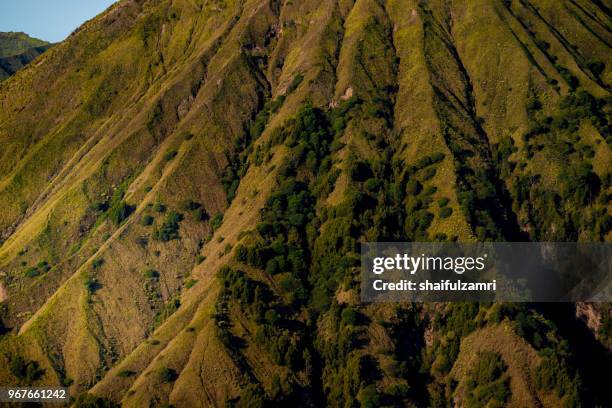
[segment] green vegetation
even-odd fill
[[[226,191],[228,204],[232,202],[234,198],[241,179],[245,174],[248,166],[248,159],[249,155],[252,151],[252,143],[260,137],[264,130],[271,116],[281,108],[288,95],[297,89],[303,79],[303,75],[297,75],[285,94],[280,96],[274,100],[269,100],[257,114],[252,122],[248,131],[243,136],[236,139],[233,155],[230,159],[230,164],[226,169],[222,182]]]
[[[610,17],[602,2],[583,0],[554,7],[553,2],[503,1],[479,2],[352,2],[274,1],[252,7],[249,2],[156,0],[121,3],[85,24],[61,44],[0,85],[0,356],[6,356],[0,377],[26,385],[43,381],[86,393],[72,401],[77,406],[147,406],[184,405],[199,399],[202,405],[377,407],[503,406],[531,401],[547,406],[612,406],[606,382],[612,329],[609,305],[562,305],[475,303],[363,304],[360,300],[360,245],[380,241],[609,241],[612,227],[610,153]],[[11,356],[23,355],[19,368],[11,371]],[[30,372],[48,370],[39,378]]]
[[[34,361],[27,360],[20,355],[11,355],[9,358],[9,369],[12,374],[19,379],[25,381],[28,385],[37,380],[44,374],[44,370],[41,369],[38,362]]]
[[[5,79],[14,74],[35,59],[41,54],[53,45],[45,41],[30,37],[26,33],[12,32],[0,32],[0,81]]]
[[[610,146],[610,122],[607,112],[608,100],[595,98],[584,89],[579,88],[561,99],[553,116],[545,114],[539,103],[534,101],[531,113],[531,128],[524,136],[527,157],[533,158],[536,154],[549,156],[559,161],[560,169],[557,179],[556,188],[545,187],[542,182],[542,174],[518,170],[515,162],[508,160],[509,156],[518,151],[510,138],[504,139],[497,148],[497,160],[502,164],[502,176],[515,178],[511,186],[515,210],[524,212],[533,238],[540,240],[577,240],[580,235],[585,235],[594,240],[602,240],[612,228],[609,215],[605,205],[608,196],[609,180],[601,178],[593,169],[591,161],[594,155],[593,146],[581,141],[577,133],[581,125],[589,123],[595,127]]]
[[[178,296],[172,298],[165,302],[161,308],[156,314],[153,321],[152,330],[153,331],[158,327],[180,307],[180,300]]]
[[[33,278],[41,275],[48,272],[51,268],[47,261],[40,261],[37,265],[26,269],[23,273],[25,277],[29,278]]]
[[[149,226],[153,225],[154,221],[154,217],[148,214],[145,214],[141,219],[141,225],[145,226]]]
[[[183,216],[181,214],[174,212],[169,212],[164,219],[160,226],[155,226],[154,230],[152,235],[154,239],[159,241],[166,242],[180,238],[179,231],[180,226],[179,223],[183,220]]]
[[[125,202],[121,201],[109,209],[109,217],[114,224],[118,226],[126,220],[131,214],[134,210],[134,207],[129,205]]]
[[[0,57],[8,57],[17,55],[23,53],[31,48],[44,46],[49,44],[48,42],[31,37],[24,33],[20,32],[0,32]]]
[[[84,279],[84,285],[87,291],[91,294],[95,293],[97,290],[101,288],[101,284],[98,282],[96,278],[90,275],[87,275]]]
[[[501,407],[505,406],[511,394],[509,386],[509,377],[507,373],[507,367],[499,354],[491,352],[479,352],[476,357],[476,362],[470,370],[468,374],[466,389],[468,393],[466,402],[466,406],[471,408],[490,407]]]
[[[145,278],[150,279],[158,279],[160,275],[159,272],[154,269],[150,269],[149,267],[144,273]]]
[[[210,222],[212,230],[215,231],[222,225],[223,221],[223,215],[219,213],[220,214],[217,214],[212,218]]]
[[[166,205],[160,202],[156,202],[152,207],[153,211],[160,213],[164,213],[166,210]]]
[[[133,377],[133,376],[137,374],[133,371],[129,370],[121,370],[117,375],[118,377],[125,378]]]
[[[176,155],[179,153],[175,150],[168,150],[164,155],[163,157],[164,161],[169,161],[176,157]]]
[[[163,383],[167,383],[174,382],[178,377],[178,375],[175,370],[172,369],[167,367],[164,367],[160,369],[159,374],[160,379]]]

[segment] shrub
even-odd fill
[[[180,307],[180,302],[179,298],[175,297],[167,301],[163,306],[157,313],[154,318],[153,325],[153,329],[158,327]]]
[[[193,216],[196,221],[206,221],[209,217],[207,213],[204,209],[205,208],[197,208],[192,212]]]
[[[361,388],[358,394],[358,399],[361,403],[361,407],[366,408],[375,408],[381,406],[381,400],[378,392],[374,384],[371,384],[362,388]]]
[[[606,64],[601,61],[593,60],[587,63],[588,67],[595,76],[600,76],[603,72],[605,69],[605,65]]]
[[[273,275],[280,273],[281,271],[278,260],[274,258],[267,261],[265,269],[266,273]]]
[[[386,391],[386,393],[391,396],[394,397],[402,399],[407,397],[409,394],[410,390],[410,386],[406,384],[392,384]]]
[[[173,159],[177,155],[177,151],[175,150],[168,150],[164,155],[164,159],[165,161],[169,161]]]
[[[368,192],[373,193],[374,193],[380,189],[382,183],[376,178],[370,178],[364,183],[364,187]]]
[[[121,370],[117,375],[118,377],[125,378],[131,377],[135,375],[136,374],[134,371],[128,370]]]
[[[352,326],[356,324],[358,320],[358,313],[355,309],[351,307],[347,307],[342,311],[341,318],[343,323]]]
[[[202,207],[202,204],[199,203],[192,200],[188,200],[182,203],[182,208],[186,211],[193,211],[198,209]]]
[[[164,213],[166,210],[166,205],[160,202],[156,202],[153,206],[153,210],[159,213]]]
[[[37,380],[41,377],[45,370],[40,369],[38,362],[34,361],[27,360],[19,355],[12,355],[9,359],[9,369],[12,374],[18,378],[27,382],[27,383],[31,383]]]
[[[266,311],[264,316],[266,321],[273,326],[274,326],[278,325],[281,319],[281,317],[279,313],[274,309],[270,309]]]
[[[141,225],[145,226],[149,226],[153,224],[154,220],[154,217],[148,214],[146,215],[144,215],[141,219]]]
[[[419,194],[422,190],[422,186],[420,182],[418,180],[414,179],[410,179],[407,184],[406,187],[406,191],[408,195],[415,196]]]
[[[37,267],[31,267],[25,270],[27,271],[24,272],[24,276],[28,278],[33,278],[38,276],[41,274]]]
[[[108,209],[109,208],[108,203],[104,202],[96,202],[91,205],[91,208],[95,211],[102,212],[106,212]]]
[[[159,272],[154,269],[147,269],[144,273],[145,278],[152,279],[158,279],[160,275],[159,276]]]
[[[114,224],[118,226],[124,221],[131,215],[135,208],[135,207],[129,205],[124,201],[120,201],[113,205],[110,209],[108,215],[111,220]]]
[[[538,389],[549,391],[555,391],[558,397],[561,398],[565,395],[577,392],[575,379],[573,379],[560,358],[555,356],[549,355],[542,359],[542,361],[536,369],[535,376],[535,384]]]
[[[169,212],[166,216],[161,226],[155,228],[153,232],[153,238],[159,241],[166,242],[176,239],[179,239],[179,224],[183,218],[181,214],[174,212]]]
[[[290,274],[286,274],[279,282],[279,286],[287,296],[289,303],[293,304],[297,304],[302,302],[306,300],[307,296],[306,291],[302,284],[300,280],[294,276]]]
[[[437,187],[435,186],[429,186],[424,190],[424,194],[427,196],[428,195],[432,195],[437,191]]]
[[[47,261],[40,261],[37,265],[29,268],[24,271],[24,276],[29,278],[33,278],[38,276],[49,271],[51,268]],[[25,261],[21,264],[26,265]]]
[[[94,294],[97,290],[101,288],[101,284],[93,277],[89,275],[85,277],[84,282],[85,287],[90,294]]]
[[[178,377],[178,375],[175,370],[167,367],[164,367],[160,369],[159,374],[160,380],[165,383],[167,383],[174,382]]]
[[[597,174],[592,171],[592,166],[586,162],[581,162],[579,166],[564,167],[561,174],[561,178],[563,181],[562,193],[564,198],[573,200],[581,205],[585,205],[594,199],[600,190],[601,182]]]
[[[223,215],[220,213],[218,213],[212,218],[211,223],[211,228],[215,231],[222,225],[223,221]]]
[[[542,104],[538,98],[534,95],[533,95],[528,98],[526,105],[526,108],[529,113],[533,114],[533,113],[542,109]]]
[[[439,214],[441,218],[447,218],[451,216],[453,211],[452,208],[448,207],[443,207],[442,209],[441,207]]]
[[[265,394],[261,386],[253,384],[249,384],[244,388],[236,405],[237,408],[264,408],[266,405],[266,401]]]
[[[436,172],[436,168],[432,167],[428,167],[428,168],[424,170],[423,175],[423,180],[429,180],[435,176]]]
[[[409,214],[406,219],[405,225],[406,231],[412,234],[412,239],[417,239],[422,238],[433,220],[434,216],[429,212],[425,210],[419,210]]]
[[[248,252],[247,248],[244,245],[240,244],[235,248],[235,259],[240,262],[246,262],[247,260]]]

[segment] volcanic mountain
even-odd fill
[[[609,1],[585,0],[121,0],[0,84],[0,290],[2,333],[0,340],[0,385],[68,386],[77,406],[328,406],[482,406],[545,407],[610,406],[612,319],[610,305],[464,303],[364,304],[359,299],[359,252],[362,241],[612,241],[610,100],[612,83],[612,19]]]

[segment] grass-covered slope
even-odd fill
[[[361,305],[358,290],[359,242],[393,240],[559,240],[610,241],[610,108],[612,21],[604,3],[586,1],[389,1],[128,0],[119,2],[0,85],[0,293],[3,336],[0,345],[0,384],[65,384],[82,404],[101,398],[128,406],[207,406],[275,404],[347,406],[401,405],[406,406],[547,406],[610,405],[600,374],[610,369],[611,319],[609,307],[581,305],[568,311],[535,305]]]

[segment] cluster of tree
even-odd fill
[[[228,203],[232,202],[234,198],[241,179],[245,174],[249,164],[248,160],[253,151],[253,142],[259,138],[265,129],[271,116],[279,110],[288,96],[297,89],[304,77],[298,73],[284,95],[279,95],[276,99],[267,101],[260,111],[256,115],[247,132],[236,139],[234,143],[234,148],[228,159],[229,164],[226,168],[222,179],[222,183],[225,189]],[[256,161],[261,161],[257,158]]]
[[[532,157],[538,151],[545,150],[547,157],[558,157],[561,164],[556,189],[541,183],[542,176],[524,170],[526,163],[510,160],[510,156],[518,150],[510,137],[503,138],[496,148],[495,157],[503,177],[508,180],[514,202],[513,207],[514,211],[523,214],[524,222],[528,227],[530,236],[535,239],[555,241],[578,240],[581,236],[593,240],[602,240],[612,228],[612,218],[607,209],[609,198],[607,192],[610,186],[610,175],[599,176],[594,170],[590,161],[594,156],[594,147],[579,138],[578,129],[584,123],[589,122],[597,128],[608,144],[610,144],[610,126],[608,114],[608,99],[597,99],[582,88],[571,92],[559,102],[553,115],[546,115],[539,100],[533,95],[527,108],[531,119],[531,127],[524,137],[527,156]]]
[[[466,403],[466,407],[471,408],[485,408],[504,407],[511,395],[510,384],[510,378],[507,372],[507,366],[504,362],[499,354],[494,352],[483,351],[477,353],[476,361],[467,374],[466,387],[467,394]]]
[[[540,365],[536,368],[535,381],[537,388],[546,391],[554,391],[558,398],[563,399],[565,407],[580,407],[581,380],[574,366],[573,357],[568,347],[567,341],[558,338],[555,324],[533,310],[528,309],[524,304],[496,304],[491,307],[489,314],[489,321],[496,323],[506,319],[511,322],[516,333],[528,341],[538,352],[542,358]]]
[[[273,306],[256,301],[259,285],[251,282],[245,275],[234,271],[226,282],[218,323],[222,328],[227,326],[227,298],[253,305],[249,310],[257,324],[256,341],[268,350],[277,364],[308,372],[309,361],[314,358],[315,365],[323,368],[318,378],[310,377],[313,384],[323,379],[325,398],[339,405],[365,404],[369,406],[398,404],[410,401],[421,405],[444,406],[448,393],[446,379],[458,355],[461,339],[485,323],[484,312],[490,304],[449,304],[434,320],[434,343],[423,356],[418,350],[426,348],[415,340],[413,350],[407,345],[406,336],[418,334],[418,316],[415,310],[402,311],[386,328],[392,333],[395,345],[393,374],[398,378],[397,386],[383,390],[376,385],[377,362],[360,347],[364,340],[358,308],[339,306],[334,300],[338,287],[354,288],[358,280],[358,239],[377,240],[432,239],[426,234],[434,215],[428,210],[434,202],[435,187],[426,185],[436,175],[436,164],[444,159],[444,154],[433,154],[408,167],[393,158],[393,147],[380,135],[368,139],[383,151],[383,159],[358,160],[350,155],[345,168],[350,181],[342,202],[332,206],[323,205],[323,200],[332,190],[338,173],[330,159],[332,153],[342,148],[340,137],[350,120],[364,120],[372,111],[371,106],[353,97],[328,111],[306,106],[280,129],[275,131],[267,148],[282,142],[292,151],[278,169],[277,186],[261,212],[261,219],[253,235],[235,250],[235,260],[248,266],[264,270],[275,280],[281,296]],[[492,212],[488,208],[498,206],[500,187],[489,181],[497,179],[486,172],[480,174],[458,165],[465,182],[458,199],[481,238],[502,237],[505,233],[504,214]],[[526,311],[498,318],[516,320],[517,332],[537,347],[547,348],[546,335],[550,329],[540,325],[537,318]],[[503,389],[508,379],[493,372],[490,387],[473,388],[474,407],[494,401],[501,405],[509,396]],[[494,160],[505,162],[516,150],[511,139],[507,137],[496,148],[493,155]],[[316,340],[309,337],[321,313],[325,313],[325,327],[336,334],[332,340],[319,335]],[[437,200],[440,218],[452,215],[448,197]],[[500,172],[508,176],[517,166],[510,164]],[[295,349],[308,351],[300,356]],[[530,194],[528,187],[522,194]]]
[[[254,340],[262,347],[268,350],[272,359],[276,364],[289,367],[293,370],[300,370],[302,366],[300,348],[300,330],[288,330],[291,325],[286,316],[289,311],[276,299],[272,295],[266,284],[250,279],[244,272],[226,266],[222,268],[219,274],[222,284],[222,299],[240,303],[243,313],[247,313],[255,326]],[[227,312],[228,305],[226,301],[216,315],[217,323],[222,341],[234,349],[241,347],[239,341],[229,333],[229,324]]]
[[[478,328],[479,322],[477,319],[480,311],[480,305],[476,303],[451,303],[444,309],[444,313],[436,313],[432,322],[436,340],[429,350],[427,355],[423,362],[423,366],[427,371],[431,372],[437,377],[442,377],[449,373],[458,356],[461,339]]]

